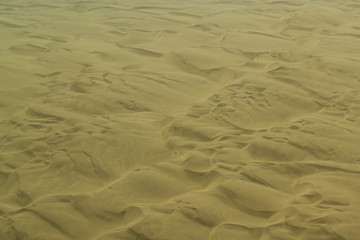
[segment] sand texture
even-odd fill
[[[0,0],[0,240],[360,240],[360,2],[356,0],[96,0],[77,1],[72,0]]]

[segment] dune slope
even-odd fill
[[[145,0],[32,1],[0,1],[0,239],[9,240],[146,240],[231,240],[235,239],[260,240],[360,240],[360,4],[355,0],[289,0],[213,1]]]

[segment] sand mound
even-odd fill
[[[16,0],[0,2],[0,240],[87,240],[144,239],[173,240],[292,240],[353,240],[360,239],[360,54],[360,5],[356,0],[323,1],[319,0],[251,1],[164,1],[120,1],[100,0],[78,1],[35,1]]]

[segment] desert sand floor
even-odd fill
[[[0,240],[270,240],[360,240],[360,4],[358,0],[182,0],[90,0],[86,1],[0,0]]]

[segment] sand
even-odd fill
[[[0,240],[239,240],[360,240],[360,3],[356,0],[211,0],[90,0],[86,1],[0,0]]]

